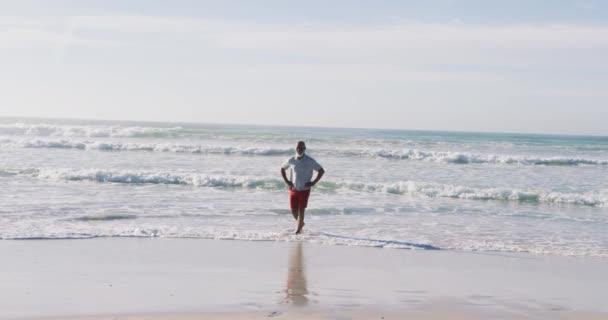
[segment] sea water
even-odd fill
[[[299,240],[324,244],[491,252],[527,252],[539,254],[608,258],[608,137],[353,129],[284,127],[202,124],[0,118],[0,239],[37,239],[109,237],[161,237],[282,241]],[[326,174],[311,194],[304,235],[294,235],[295,224],[289,209],[288,190],[280,175],[280,164],[293,154],[298,140],[307,141],[307,152],[325,168]]]

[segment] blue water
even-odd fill
[[[196,124],[0,118],[0,238],[84,238],[104,236],[181,237],[286,241],[295,239],[293,222],[288,209],[287,191],[279,172],[280,163],[293,154],[297,140],[306,140],[309,154],[322,164],[327,174],[311,195],[305,234],[296,238],[306,241],[333,244],[419,249],[438,248],[445,250],[523,252],[607,258],[608,252],[608,137],[354,129],[306,128]]]

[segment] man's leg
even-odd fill
[[[303,229],[304,224],[305,208],[300,208],[297,221],[298,224],[296,234],[298,234],[302,232],[302,227]]]
[[[297,193],[293,188],[290,188],[290,206],[292,214],[295,220],[297,221],[298,217],[298,210],[299,204],[298,200]]]

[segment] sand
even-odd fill
[[[330,246],[296,242],[257,242],[190,239],[134,238],[98,238],[85,240],[56,240],[0,241],[0,284],[0,319],[383,319],[608,319],[608,306],[605,302],[605,294],[608,290],[608,260],[521,254],[490,254],[458,252],[442,250],[436,251]]]

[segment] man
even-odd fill
[[[285,182],[289,186],[290,192],[290,204],[293,216],[297,223],[296,234],[301,233],[304,225],[304,215],[310,193],[311,187],[315,185],[321,178],[325,172],[318,162],[305,154],[306,147],[304,141],[298,141],[296,148],[296,155],[285,161],[281,167],[281,174]],[[286,177],[286,169],[291,169],[291,180]],[[317,171],[317,177],[311,182],[313,171]]]

